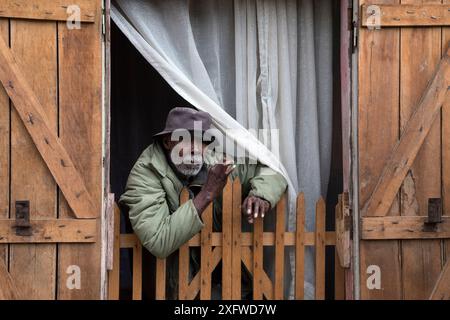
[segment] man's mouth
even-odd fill
[[[175,164],[175,166],[180,173],[188,177],[197,175],[200,171],[202,167],[203,163],[203,159],[201,155],[188,155],[184,157],[183,156],[182,163],[178,164]]]

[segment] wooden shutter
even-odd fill
[[[450,55],[448,48],[450,37],[450,1],[391,0],[371,1],[361,0],[358,64],[358,87],[359,204],[361,220],[360,265],[361,299],[425,299],[429,297],[434,287],[440,285],[438,279],[450,254],[450,214],[450,107],[448,101],[448,87],[450,83]],[[377,288],[372,280],[373,270],[370,266],[380,267],[381,287]],[[441,205],[443,216],[441,222],[430,223]]]
[[[0,298],[47,299],[100,299],[100,213],[102,205],[102,2],[98,0],[2,0],[0,6],[0,115]],[[80,289],[68,278],[80,271]],[[79,27],[66,21],[78,13]],[[30,219],[15,219],[28,210]]]

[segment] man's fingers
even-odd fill
[[[243,214],[247,216],[247,220],[250,224],[254,222],[255,219],[259,216],[264,219],[265,214],[269,211],[270,207],[270,204],[266,201],[257,197],[249,196],[247,197],[246,197],[242,204],[242,208]]]
[[[252,212],[253,202],[254,201],[252,197],[248,198],[246,210],[247,215],[248,215],[252,216]]]
[[[227,170],[226,168],[225,174],[228,176],[236,167],[237,166],[233,164],[229,164],[228,166],[227,164]]]
[[[246,214],[247,208],[248,196],[243,202],[241,206],[242,213],[245,214]]]
[[[260,202],[261,201],[258,200],[254,201],[254,211],[253,209],[254,218],[257,218],[259,213],[260,207]]]
[[[261,217],[262,216],[263,219],[265,214],[269,209],[269,205],[268,203],[264,201],[264,204],[262,213]]]

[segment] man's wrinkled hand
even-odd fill
[[[213,199],[220,195],[225,186],[227,182],[227,178],[228,176],[234,168],[231,164],[216,164],[209,169],[207,178],[206,182],[203,187],[202,190],[206,191],[210,193],[212,199]]]
[[[254,196],[248,196],[244,201],[242,205],[242,209],[244,216],[248,217],[247,218],[247,221],[251,224],[253,223],[255,219],[259,217],[264,218],[265,214],[270,210],[270,204],[268,201],[258,197]]]
[[[233,171],[234,167],[232,164],[227,163],[223,164],[217,164],[213,166],[208,170],[207,179],[201,190],[198,195],[194,198],[193,202],[195,207],[200,215],[213,200],[221,194],[227,182],[228,175]]]

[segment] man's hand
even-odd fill
[[[202,213],[206,208],[216,197],[220,195],[225,186],[227,182],[227,178],[234,168],[231,164],[226,163],[224,164],[217,164],[213,166],[209,169],[207,179],[201,190],[198,194],[193,200],[194,205],[197,210],[198,214],[201,216]]]
[[[255,218],[256,219],[259,215],[263,219],[266,212],[267,213],[270,209],[270,203],[267,201],[261,198],[254,196],[248,196],[244,201],[242,205],[242,209],[243,213],[247,218],[247,221],[251,224],[253,223]]]

